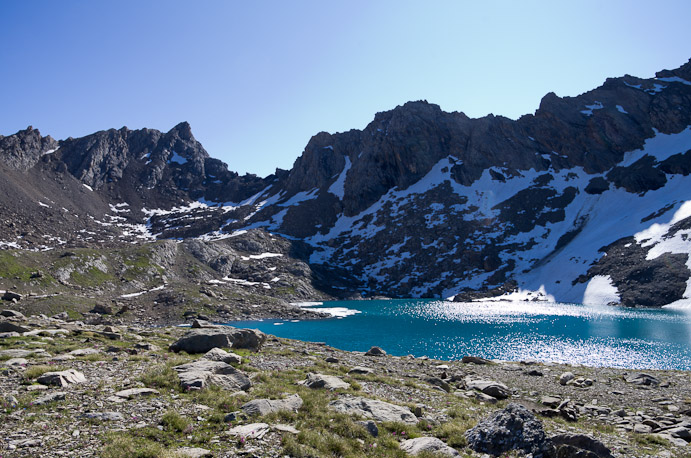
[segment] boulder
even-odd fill
[[[268,424],[264,423],[255,423],[251,424],[234,427],[227,432],[232,436],[241,437],[247,439],[261,439],[265,434],[269,432],[270,428]]]
[[[341,389],[346,389],[350,388],[350,384],[335,376],[333,376],[315,373],[307,373],[307,379],[298,383],[314,389],[321,388],[330,390]]]
[[[229,364],[239,364],[242,362],[242,358],[238,355],[234,353],[226,351],[220,348],[213,348],[204,354],[203,358],[212,361],[218,361],[223,362]]]
[[[154,389],[148,388],[131,388],[114,393],[116,397],[127,399],[132,399],[136,397],[148,396],[156,394],[159,394],[159,391]]]
[[[482,365],[486,364],[490,364],[493,362],[490,360],[479,357],[473,356],[464,356],[461,361],[462,363],[467,364],[471,363],[474,364]]]
[[[249,378],[245,374],[226,363],[218,361],[212,361],[204,359],[200,359],[189,363],[174,367],[180,379],[181,385],[184,389],[203,389],[210,385],[215,385],[230,391],[241,391],[249,389],[251,385]]]
[[[633,384],[641,386],[658,386],[660,383],[659,379],[649,374],[643,373],[638,373],[624,378],[627,383]]]
[[[266,340],[266,335],[258,330],[234,328],[227,326],[221,326],[213,328],[205,328],[192,330],[170,346],[170,350],[175,352],[184,351],[188,353],[205,353],[214,348],[244,348],[253,351],[258,351]]]
[[[37,378],[37,382],[44,385],[53,385],[61,387],[65,387],[71,384],[85,383],[86,381],[84,374],[73,369],[67,369],[69,370],[54,372],[46,372]]]
[[[113,308],[109,305],[108,305],[100,303],[94,306],[92,310],[90,310],[90,313],[94,313],[102,315],[112,315],[113,313]]]
[[[34,349],[30,350],[20,349],[8,349],[6,350],[0,350],[0,357],[17,358],[22,358],[32,356],[51,357],[45,350],[41,349]]]
[[[425,379],[423,380],[432,385],[440,388],[447,392],[451,392],[451,388],[448,382],[445,381],[438,377],[430,376],[423,378]]]
[[[460,456],[460,453],[456,450],[449,446],[439,439],[434,437],[422,437],[403,441],[400,445],[401,450],[411,455],[417,455],[424,452],[444,456]]]
[[[18,325],[12,322],[3,319],[0,323],[0,332],[5,333],[15,332],[18,333],[25,333],[30,331],[30,329],[26,327]]]
[[[386,356],[386,352],[384,350],[377,346],[372,346],[365,354],[365,356]]]
[[[11,301],[16,302],[21,300],[22,299],[22,295],[18,293],[11,291],[5,291],[1,297],[2,300]]]
[[[575,379],[575,375],[571,372],[565,372],[560,375],[559,380],[560,385],[565,386],[569,382],[574,379]]]
[[[302,405],[303,401],[299,395],[295,394],[280,400],[256,399],[248,402],[241,407],[242,411],[249,416],[253,416],[257,415],[261,416],[277,412],[282,410],[294,412],[298,410]]]
[[[513,450],[517,450],[526,454],[532,453],[533,458],[545,458],[554,456],[554,448],[551,442],[547,437],[540,421],[524,407],[518,404],[512,403],[502,410],[498,411],[492,416],[480,422],[473,428],[468,430],[465,434],[469,447],[477,452],[497,456]]]
[[[582,434],[561,434],[550,438],[557,450],[557,458],[614,458],[611,452],[601,441]],[[590,456],[582,452],[587,452],[591,454]],[[576,453],[581,453],[580,455]]]
[[[347,396],[328,403],[329,408],[338,412],[362,416],[368,418],[381,422],[388,421],[397,421],[415,425],[418,421],[417,417],[407,408],[381,401],[359,397]]]
[[[0,332],[0,339],[10,338],[15,337],[19,337],[21,334],[17,332]]]
[[[511,392],[506,385],[499,382],[488,380],[474,380],[466,379],[466,387],[471,390],[478,390],[485,394],[493,397],[497,399],[505,399],[511,396]]]
[[[556,397],[550,396],[542,396],[540,400],[540,403],[547,406],[552,408],[556,408],[562,401],[561,399]]]
[[[66,399],[66,392],[53,392],[37,399],[33,401],[33,405],[42,405]]]
[[[371,368],[370,368],[362,366],[356,366],[349,371],[348,374],[355,374],[366,375],[371,374],[375,371]]]
[[[8,309],[0,311],[0,316],[6,317],[9,318],[13,318],[23,320],[27,319],[26,318],[22,313],[14,310]]]

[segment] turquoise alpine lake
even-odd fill
[[[375,345],[394,355],[427,356],[434,359],[453,360],[469,355],[502,360],[532,360],[592,366],[603,366],[638,369],[668,369],[691,370],[691,311],[664,309],[634,309],[618,307],[539,302],[492,302],[458,303],[435,300],[368,300],[364,301],[343,301],[312,304],[311,310],[324,310],[337,316],[329,319],[300,321],[272,320],[230,322],[231,326],[255,328],[280,337],[324,343],[343,350],[364,351]]]

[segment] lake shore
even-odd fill
[[[17,317],[3,320],[26,330],[0,339],[2,375],[0,381],[6,419],[0,427],[2,456],[32,456],[40,446],[41,456],[90,456],[125,457],[109,444],[118,444],[122,451],[149,449],[154,454],[141,456],[271,456],[327,455],[335,445],[343,456],[366,456],[374,445],[386,456],[405,456],[401,449],[409,438],[437,438],[463,456],[481,457],[467,442],[466,433],[484,419],[514,403],[522,405],[537,416],[548,436],[583,434],[604,444],[615,457],[688,456],[686,438],[691,438],[691,373],[686,371],[637,371],[538,363],[532,361],[495,363],[477,358],[452,361],[347,352],[326,345],[267,336],[258,351],[235,349],[242,361],[231,365],[250,380],[251,387],[240,390],[214,388],[213,378],[192,389],[182,389],[183,378],[174,367],[204,359],[201,354],[188,355],[169,351],[168,347],[187,332],[217,333],[218,327],[198,322],[196,330],[167,327],[93,325],[39,317]],[[379,432],[376,438],[352,416],[330,411],[328,404],[354,397],[383,401],[417,414],[410,423],[374,420]],[[304,402],[300,408],[257,416],[246,414],[242,406],[261,399],[281,400],[296,393]],[[85,379],[62,386],[36,382],[39,376],[56,369],[77,371]],[[333,389],[313,388],[297,383],[309,379],[308,373],[334,376],[349,385]],[[233,436],[234,428],[265,423],[267,429],[261,437]],[[210,455],[186,455],[183,448],[205,448]],[[142,395],[121,394],[131,388]],[[330,437],[330,446],[316,437]]]

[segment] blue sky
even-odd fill
[[[657,6],[645,1],[408,1],[404,0],[294,1],[112,1],[72,0],[58,1],[2,0],[0,4],[0,134],[8,135],[31,125],[56,138],[76,137],[112,127],[153,128],[166,131],[185,119],[211,156],[224,160],[231,170],[267,175],[277,167],[290,168],[311,137],[319,131],[336,132],[365,127],[376,114],[411,100],[427,99],[448,111],[462,111],[474,118],[491,113],[515,118],[535,111],[543,95],[551,91],[561,96],[575,96],[599,85],[609,76],[633,75],[650,78],[658,69],[679,67],[691,57],[691,1],[669,1]]]

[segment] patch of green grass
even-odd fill
[[[91,267],[83,273],[76,271],[72,272],[70,279],[74,284],[84,287],[91,287],[100,286],[106,283],[114,283],[116,279],[113,275],[105,272],[95,267]]]
[[[141,376],[140,379],[147,387],[158,389],[170,389],[176,391],[182,391],[179,378],[176,371],[172,368],[175,366],[184,364],[190,361],[190,357],[183,353],[181,353],[162,364],[156,365]]]
[[[185,432],[191,423],[189,419],[182,416],[176,411],[167,411],[163,416],[160,423],[168,430],[179,432]]]
[[[165,458],[165,453],[164,448],[160,445],[148,439],[128,435],[124,433],[116,434],[111,432],[106,439],[106,445],[101,450],[100,456],[103,458]]]
[[[642,446],[665,447],[671,446],[668,440],[662,437],[652,434],[633,434],[629,436],[634,440],[632,441]]]
[[[30,380],[35,379],[48,372],[54,372],[66,370],[66,368],[61,366],[37,365],[28,367],[24,372],[23,376],[25,380]]]

